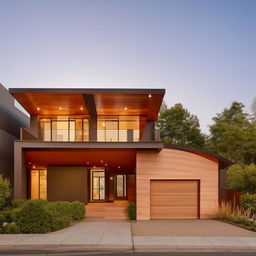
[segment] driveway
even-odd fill
[[[218,221],[214,220],[188,220],[160,220],[140,221],[132,222],[132,232],[133,236],[166,236],[205,237],[256,237],[256,233],[233,225]]]

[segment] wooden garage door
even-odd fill
[[[199,200],[199,188],[199,181],[162,181],[151,181],[150,200],[150,210],[151,218],[154,219],[182,218],[198,218]]]

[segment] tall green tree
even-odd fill
[[[256,120],[256,97],[255,97],[252,102],[251,106],[250,106],[252,114],[254,120]]]
[[[225,108],[224,111],[218,114],[213,118],[214,124],[210,126],[210,135],[208,139],[208,148],[212,151],[225,157],[235,162],[243,164],[249,164],[255,162],[256,158],[256,143],[255,139],[256,127],[255,123],[251,122],[248,114],[244,110],[244,105],[239,102],[233,102],[230,108]]]
[[[205,137],[200,130],[200,126],[199,121],[196,115],[192,115],[188,110],[183,107],[181,103],[179,103],[170,108],[169,109],[166,105],[163,107],[161,109],[158,121],[158,125],[160,129],[160,134],[162,139],[167,143],[187,145],[198,147],[203,147],[205,143]]]

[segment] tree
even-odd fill
[[[251,106],[250,106],[252,114],[254,120],[256,120],[256,97],[255,97],[252,102]]]
[[[256,158],[256,142],[255,144],[256,127],[255,123],[250,122],[248,114],[244,110],[244,104],[237,102],[233,102],[230,108],[225,108],[224,111],[218,114],[213,118],[214,124],[210,126],[210,137],[209,135],[207,146],[209,150],[221,155],[235,162],[241,163],[248,164],[255,162]]]
[[[229,168],[227,172],[227,180],[228,186],[229,188],[239,192],[243,192],[247,193],[254,194],[256,193],[256,165],[253,164],[249,165],[241,165],[237,164],[230,167]]]
[[[205,136],[201,133],[199,121],[196,115],[191,115],[187,109],[183,108],[182,103],[179,103],[170,108],[165,105],[160,112],[158,124],[160,128],[160,134],[162,139],[167,143],[180,144],[185,145],[189,145],[197,147],[203,147],[205,142]]]

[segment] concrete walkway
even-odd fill
[[[187,221],[181,221],[182,228],[177,228],[178,223],[172,232],[174,235],[170,235],[169,226],[172,221],[165,221],[125,222],[103,222],[83,221],[65,229],[47,234],[24,234],[10,235],[4,234],[0,235],[0,252],[8,250],[16,251],[23,250],[65,251],[69,250],[84,251],[129,251],[133,250],[138,251],[179,251],[198,250],[213,251],[217,250],[242,251],[256,251],[256,233],[221,222],[213,221],[208,221],[208,233],[206,232],[207,222]],[[218,228],[213,232],[221,231],[220,227],[222,226],[224,230],[231,232],[229,236],[221,234],[211,233],[210,229],[214,228],[212,225]],[[195,225],[194,233],[188,228]],[[164,231],[160,235],[158,228]],[[148,231],[156,233],[150,235]],[[179,230],[179,235],[174,234]],[[166,226],[166,230],[163,229],[164,224]],[[191,234],[186,237],[185,234]],[[134,229],[136,226],[136,232]]]
[[[81,222],[65,229],[46,234],[0,234],[0,250],[12,249],[27,249],[31,250],[52,249],[67,249],[90,250],[132,250],[133,247],[130,222]]]

